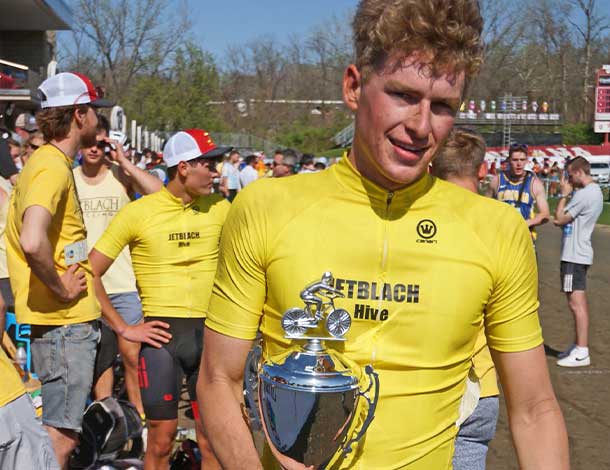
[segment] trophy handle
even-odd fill
[[[376,373],[371,365],[365,365],[365,371],[369,378],[369,386],[364,392],[360,392],[357,394],[365,398],[368,404],[368,413],[360,430],[356,436],[348,441],[343,450],[343,458],[352,451],[352,445],[359,441],[364,435],[373,420],[379,396],[379,378],[377,373]],[[374,383],[374,398],[372,401],[367,394],[373,386]]]
[[[249,353],[246,360],[244,371],[244,397],[249,410],[250,426],[252,430],[261,430],[262,428],[261,420],[258,407],[255,398],[257,394],[256,387],[260,386],[258,382],[258,367],[261,359],[262,351],[260,346],[255,346]]]

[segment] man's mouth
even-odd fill
[[[412,154],[416,154],[420,158],[422,157],[428,148],[429,147],[415,146],[417,145],[408,144],[392,138],[389,138],[389,140],[393,146],[405,152]]]

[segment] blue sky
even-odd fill
[[[229,45],[241,45],[263,35],[271,35],[283,44],[292,34],[301,36],[316,26],[322,24],[334,15],[342,18],[355,9],[358,0],[189,0],[193,13],[191,19],[193,26],[192,33],[197,43],[205,50],[212,53],[218,58],[222,57]],[[184,0],[171,0],[177,4],[182,4]]]

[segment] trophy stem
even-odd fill
[[[317,338],[311,338],[313,339],[309,339],[304,347],[305,350],[309,352],[322,352],[326,350],[324,346],[324,342],[321,340]]]

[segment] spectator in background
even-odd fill
[[[222,170],[220,187],[223,191],[225,196],[230,202],[232,202],[241,188],[240,175],[238,168],[240,157],[238,150],[232,150],[229,154],[228,159],[223,163]]]
[[[454,452],[453,465],[454,470],[484,470],[489,442],[494,438],[499,411],[499,392],[495,370],[485,335],[484,325],[482,324],[476,341],[469,380],[473,380],[480,397],[471,415],[460,424]],[[445,143],[433,161],[431,171],[433,175],[462,187],[478,195],[479,183],[485,178],[487,167],[484,159],[486,146],[480,134],[470,130],[454,128]]]
[[[279,164],[274,161],[274,165],[272,169],[272,176],[276,178],[281,177],[289,176],[295,174],[298,160],[296,153],[292,150],[288,149],[284,151],[282,160]]]
[[[9,151],[11,159],[12,159],[15,166],[20,172],[23,166],[21,159],[21,144],[14,139],[10,138],[7,141],[9,147]]]
[[[325,157],[319,157],[315,162],[314,167],[316,171],[320,171],[325,170],[328,164],[328,159]]]
[[[38,126],[36,122],[35,117],[28,113],[21,113],[17,118],[15,122],[15,132],[22,140],[23,143],[29,138],[32,133],[38,130]]]
[[[257,163],[259,159],[256,155],[250,155],[245,158],[245,164],[244,168],[240,172],[240,183],[242,188],[244,188],[249,184],[257,180],[258,178],[258,173],[256,169]]]
[[[299,173],[313,173],[317,171],[315,168],[314,163],[314,156],[310,154],[303,154],[301,160]]]
[[[138,168],[127,159],[119,142],[109,140],[109,122],[104,116],[98,115],[97,139],[94,145],[82,149],[82,165],[73,170],[74,178],[87,231],[87,245],[92,248],[120,209],[130,202],[136,192],[145,195],[161,190],[162,182],[148,172]],[[137,367],[140,344],[116,336],[108,325],[102,324],[102,340],[96,359],[96,367],[94,379],[94,397],[99,400],[112,395],[114,381],[112,368],[118,349],[123,359],[127,396],[143,418],[144,414],[138,383]],[[109,296],[112,306],[116,311],[114,329],[120,331],[129,325],[137,325],[143,321],[142,309],[136,286],[129,249],[125,248],[111,268],[101,280]],[[110,147],[111,142],[115,150]]]
[[[556,365],[564,367],[578,367],[591,365],[588,344],[589,314],[586,293],[586,274],[593,261],[593,252],[591,237],[595,224],[603,209],[603,195],[601,189],[593,180],[590,173],[590,164],[584,157],[576,157],[566,164],[567,179],[562,178],[560,199],[555,211],[555,225],[562,228],[561,273],[561,290],[566,293],[569,307],[574,317],[575,325],[575,343],[560,355]],[[571,200],[566,204],[567,197]]]
[[[22,147],[21,158],[22,165],[24,165],[35,150],[44,145],[44,138],[41,132],[33,132],[28,138],[25,142],[24,146]]]

